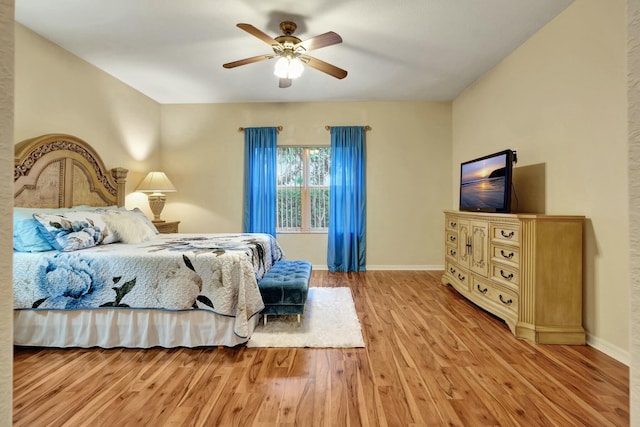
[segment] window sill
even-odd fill
[[[299,235],[308,234],[320,235],[322,234],[326,235],[329,233],[326,231],[276,231],[276,234],[285,234],[292,235],[301,234]]]

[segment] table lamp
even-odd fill
[[[177,192],[174,186],[164,172],[154,171],[148,173],[142,182],[137,186],[136,191],[141,192],[148,193],[148,199],[150,208],[154,216],[153,223],[161,223],[165,221],[160,219],[160,216],[165,204],[166,198],[164,193],[171,192]]]

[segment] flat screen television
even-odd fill
[[[461,164],[460,187],[460,204],[459,209],[463,211],[494,212],[507,213],[511,211],[512,170],[515,154],[512,150],[506,150],[465,162]]]

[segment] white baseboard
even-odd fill
[[[433,271],[444,270],[444,266],[440,265],[367,265],[366,268],[367,271]],[[315,270],[328,270],[328,265],[314,265],[311,267]]]
[[[440,265],[367,265],[367,270],[372,271],[391,271],[395,270],[400,271],[427,271],[444,270],[444,266]]]
[[[586,338],[587,345],[588,345],[600,351],[622,363],[626,365],[626,366],[630,366],[630,353],[606,341],[591,335],[587,333]]]

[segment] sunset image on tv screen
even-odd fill
[[[461,174],[460,205],[461,209],[467,208],[488,209],[503,209],[505,188],[506,154],[474,162],[463,164]]]

